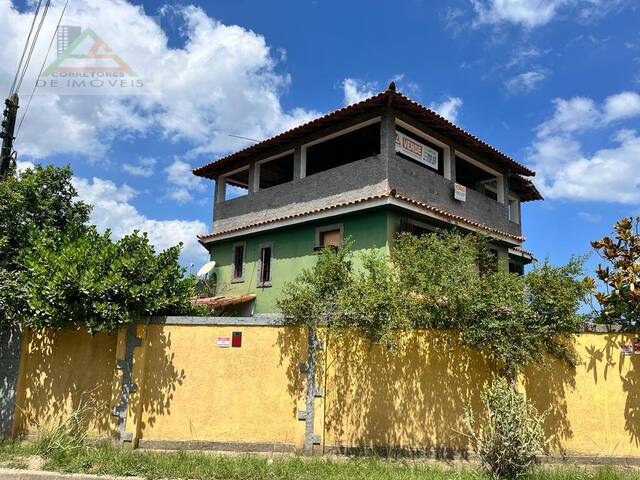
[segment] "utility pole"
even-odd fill
[[[0,152],[0,180],[3,180],[6,176],[10,167],[13,154],[13,145],[14,135],[19,99],[17,93],[13,93],[10,97],[5,100],[4,117],[2,121],[2,130],[0,133],[0,138],[2,138],[2,146]]]

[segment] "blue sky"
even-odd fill
[[[258,2],[245,0],[184,3],[71,0],[62,24],[92,28],[143,82],[143,92],[132,96],[127,87],[107,94],[99,90],[82,95],[72,89],[38,88],[16,145],[21,161],[72,165],[81,196],[96,204],[93,220],[102,228],[111,227],[117,237],[134,228],[146,229],[160,249],[179,240],[185,243],[184,263],[201,263],[207,257],[194,240],[195,234],[210,229],[212,184],[190,176],[189,169],[245,145],[228,134],[262,138],[385,88],[393,78],[402,92],[437,109],[464,128],[539,172],[536,182],[547,200],[524,204],[523,223],[527,249],[561,263],[573,253],[588,253],[590,241],[610,232],[612,224],[624,215],[640,215],[640,9],[629,0],[485,0],[380,2],[376,1],[320,1]],[[0,88],[8,91],[31,14],[28,5],[0,0],[0,28],[16,37],[0,48]],[[54,2],[21,92],[23,103],[27,99],[64,2]],[[55,45],[45,64],[56,57]]]

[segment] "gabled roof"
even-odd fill
[[[359,102],[344,107],[262,141],[194,169],[193,173],[198,176],[209,178],[214,178],[226,167],[230,164],[253,158],[276,148],[289,146],[306,135],[319,129],[350,118],[375,111],[385,105],[391,106],[411,117],[420,121],[437,132],[493,161],[510,169],[515,173],[527,176],[532,176],[536,173],[469,132],[459,127],[429,108],[416,102],[396,91],[393,81],[387,90]]]

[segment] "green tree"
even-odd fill
[[[88,222],[91,207],[77,199],[77,193],[72,184],[72,173],[69,168],[37,167],[14,174],[0,184],[0,205],[2,209],[0,224],[0,326],[19,323],[32,328],[86,327],[90,332],[109,331],[147,315],[180,314],[191,310],[191,299],[194,295],[194,280],[184,277],[185,270],[178,263],[181,244],[157,254],[145,234],[133,233],[114,243],[108,231],[101,235]]]
[[[640,217],[635,218],[627,217],[617,222],[614,227],[614,238],[606,236],[600,240],[592,242],[592,246],[606,263],[598,265],[596,272],[597,278],[603,282],[606,290],[595,294],[596,299],[602,307],[599,320],[608,323],[617,323],[627,327],[637,328],[640,317]]]
[[[30,230],[34,227],[49,228],[62,232],[69,228],[80,228],[88,222],[91,209],[89,205],[77,199],[77,192],[71,182],[73,171],[68,167],[41,166],[37,164],[34,168],[19,172],[14,172],[0,183],[0,266],[10,270],[20,268],[15,263],[19,250],[27,245]]]
[[[508,273],[505,266],[498,268],[486,238],[450,231],[417,237],[407,234],[398,235],[390,257],[364,255],[361,268],[355,269],[350,247],[323,251],[314,267],[305,271],[285,289],[279,303],[280,308],[291,323],[317,327],[321,320],[328,328],[348,326],[355,329],[372,341],[392,345],[397,332],[413,328],[432,328],[459,331],[464,343],[484,352],[494,360],[504,375],[513,382],[525,364],[543,362],[545,355],[551,355],[573,364],[575,360],[571,340],[583,319],[578,313],[579,304],[587,297],[590,285],[581,278],[583,259],[574,258],[566,266],[554,267],[546,261],[536,266],[525,276]]]

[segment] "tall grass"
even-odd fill
[[[43,457],[49,457],[55,454],[69,454],[77,452],[86,446],[87,442],[87,420],[93,408],[86,404],[82,403],[74,409],[68,417],[59,423],[54,425],[48,424],[38,426],[38,431],[36,439],[33,443],[33,449],[34,453]]]

